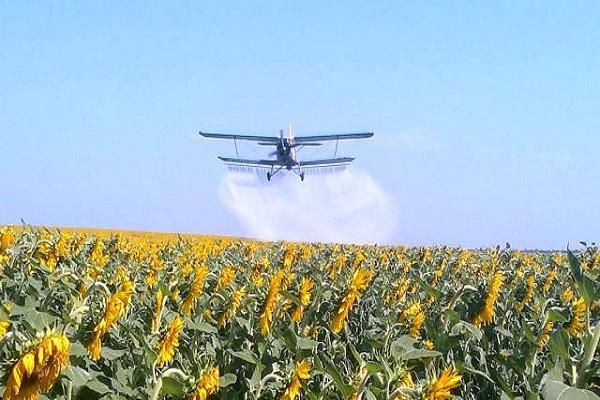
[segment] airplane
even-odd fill
[[[201,136],[209,138],[234,140],[237,158],[224,157],[220,156],[218,158],[228,165],[239,166],[246,166],[256,168],[268,168],[266,176],[268,181],[283,169],[295,172],[304,182],[304,168],[320,168],[332,166],[347,166],[356,158],[350,157],[336,157],[338,148],[339,140],[371,138],[374,132],[352,133],[341,133],[323,134],[311,136],[293,136],[291,122],[286,133],[281,129],[279,137],[269,136],[234,134],[199,132]],[[276,159],[245,159],[239,158],[237,140],[253,141],[262,146],[273,146],[277,149],[269,155],[276,156]],[[335,152],[333,158],[316,160],[299,161],[296,154],[306,146],[321,146],[326,141],[336,141]]]

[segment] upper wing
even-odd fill
[[[323,159],[319,160],[301,161],[299,163],[301,167],[323,167],[336,165],[347,164],[351,163],[355,159],[351,157],[343,157],[341,158]]]
[[[261,142],[267,144],[276,144],[279,142],[279,138],[272,136],[247,135],[233,134],[212,133],[202,132],[200,131],[199,134],[204,137],[211,138],[223,139],[238,140],[243,140],[256,141]]]
[[[257,160],[247,159],[233,158],[223,157],[219,156],[218,158],[227,164],[240,165],[260,167],[267,167],[281,165],[277,160],[267,160],[261,159]]]
[[[317,142],[337,140],[356,139],[370,138],[375,134],[372,132],[365,132],[363,133],[356,133],[334,134],[327,134],[308,136],[298,136],[294,138],[295,142],[300,144]]]

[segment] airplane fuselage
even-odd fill
[[[286,169],[290,170],[294,167],[298,165],[295,146],[294,147],[293,138],[287,137],[281,137],[280,141],[277,145],[277,158],[280,163],[285,166]]]

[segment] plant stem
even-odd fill
[[[150,397],[150,400],[157,400],[161,390],[162,386],[162,377],[159,377],[159,378],[154,386],[152,393]]]
[[[591,341],[585,349],[584,357],[579,370],[583,370],[588,367],[591,363],[595,354],[598,344],[600,340],[600,323],[593,328],[593,335]]]
[[[162,381],[163,377],[172,377],[177,376],[183,380],[187,380],[188,376],[179,369],[175,368],[170,368],[162,373],[156,382],[150,397],[150,400],[157,400],[160,394],[162,387]]]
[[[66,400],[71,400],[72,398],[72,396],[73,382],[69,380],[67,383],[67,387]]]

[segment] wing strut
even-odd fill
[[[334,154],[333,158],[335,158],[337,155],[338,148],[339,142],[339,137],[336,141],[335,151]]]
[[[236,152],[236,157],[240,158],[239,157],[239,156],[237,144],[237,140],[234,136],[234,144]]]

